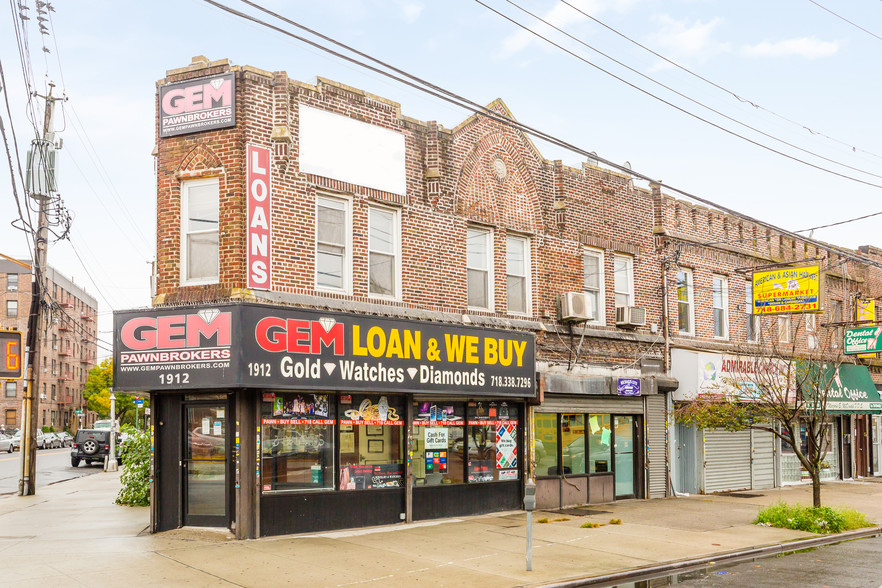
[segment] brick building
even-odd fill
[[[882,271],[874,266],[847,260],[840,248],[820,246],[781,235],[771,227],[656,193],[656,232],[664,255],[677,261],[667,269],[672,374],[678,379],[679,388],[671,395],[675,402],[688,401],[714,382],[745,377],[727,366],[770,353],[819,361],[841,352],[843,328],[826,325],[857,319],[858,300],[871,301],[880,295]],[[673,488],[686,493],[769,488],[806,479],[792,450],[767,431],[694,430],[677,423],[671,435]],[[834,391],[829,396],[830,437],[824,476],[829,479],[861,477],[882,471],[879,399],[877,388],[882,388],[882,365],[877,358],[840,357],[841,380],[865,393],[863,404],[847,409],[833,408]],[[807,265],[815,262],[822,270],[824,313],[760,316],[751,313],[751,269],[756,268]],[[864,246],[857,252],[878,262],[879,250]]]
[[[771,237],[758,247],[721,245],[768,229],[674,200],[657,190],[637,188],[628,176],[587,163],[576,169],[544,158],[525,134],[478,114],[451,128],[406,117],[392,101],[320,77],[315,85],[289,79],[286,74],[197,57],[190,66],[167,72],[157,91],[157,273],[153,309],[118,312],[115,317],[114,387],[151,393],[155,436],[152,529],[159,531],[186,525],[227,526],[240,538],[469,514],[520,507],[525,478],[536,478],[538,505],[543,508],[669,495],[675,438],[668,423],[681,382],[672,376],[679,351],[724,354],[745,333],[744,284],[736,269],[816,253]],[[681,334],[677,280],[683,277],[691,326]],[[839,283],[843,305],[857,282],[849,277]],[[499,99],[487,109],[511,117]],[[715,317],[725,317],[725,331],[715,330]]]
[[[57,304],[43,338],[41,373],[38,426],[73,431],[94,421],[94,415],[87,412],[82,394],[89,370],[95,365],[97,348],[96,341],[97,302],[93,296],[51,267],[46,272],[49,299]],[[21,331],[26,342],[32,294],[31,273],[29,269],[8,260],[0,260],[0,296],[2,303],[0,310],[0,328]],[[8,429],[21,428],[23,391],[25,380],[3,382],[3,393],[0,397],[1,424]],[[82,410],[82,419],[76,414],[76,410]]]

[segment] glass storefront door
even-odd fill
[[[184,410],[185,440],[183,465],[184,471],[184,524],[192,526],[227,526],[229,509],[228,503],[227,464],[227,427],[226,403],[185,403]]]
[[[614,425],[615,495],[618,498],[635,497],[635,433],[633,416],[614,416]]]

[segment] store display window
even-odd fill
[[[413,465],[414,485],[419,486],[434,486],[444,484],[456,484],[464,482],[465,420],[465,406],[462,402],[439,401],[422,401],[414,403],[413,438]]]
[[[339,396],[340,426],[339,438],[340,470],[340,490],[358,490],[404,486],[403,442],[404,438],[404,401],[399,397],[380,395],[352,395],[344,394]]]
[[[612,471],[611,454],[611,415],[607,414],[590,414],[588,418],[589,473],[603,473]]]
[[[559,474],[558,463],[558,444],[557,413],[538,413],[534,414],[534,445],[536,476],[553,476]]]
[[[519,480],[518,448],[518,407],[504,402],[492,402],[480,401],[469,403],[467,408],[468,432],[467,481],[472,483]]]
[[[561,414],[562,461],[564,474],[586,474],[585,430],[585,414]]]
[[[284,393],[263,393],[261,408],[261,475],[263,491],[334,489],[334,442],[335,408],[326,394]]]

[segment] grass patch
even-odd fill
[[[837,533],[870,526],[870,522],[864,514],[850,508],[840,507],[835,508],[826,506],[818,507],[807,507],[799,504],[791,505],[781,501],[760,510],[753,524],[798,530],[821,534]]]
[[[590,522],[587,522],[580,525],[580,528],[598,528],[604,526],[603,524]]]
[[[620,525],[622,524],[622,520],[620,519],[612,518],[611,520],[610,518],[609,524],[614,525]]]
[[[558,518],[552,519],[551,523],[552,522],[560,522],[572,520],[570,518],[562,517],[560,518]]]
[[[547,518],[538,518],[536,522],[540,524],[545,524],[549,523],[549,519]]]

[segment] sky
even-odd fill
[[[811,228],[882,210],[882,84],[878,57],[882,51],[882,1],[782,0],[778,1],[670,0],[508,0],[352,0],[298,1],[264,0],[263,7],[482,105],[500,97],[519,121],[669,185],[792,231]],[[400,103],[403,115],[453,128],[471,113],[288,37],[227,13],[203,0],[134,2],[52,0],[48,35],[39,34],[35,0],[14,0],[0,12],[0,58],[7,85],[0,92],[0,116],[8,132],[14,129],[22,159],[34,134],[22,62],[32,74],[33,90],[45,95],[50,80],[66,99],[56,111],[56,129],[64,144],[58,158],[59,192],[73,219],[69,240],[50,242],[48,263],[91,293],[99,301],[99,358],[108,357],[112,339],[112,311],[150,306],[149,269],[155,253],[154,86],[171,69],[187,66],[196,55],[288,74],[290,78],[311,83],[319,75]],[[30,256],[26,236],[9,224],[17,217],[5,152],[0,170],[0,253],[25,259]],[[813,232],[814,238],[850,248],[868,244],[882,246],[882,215]],[[579,167],[584,157],[536,139],[537,148],[548,159]],[[22,60],[13,30],[21,5],[26,5],[27,52]],[[296,32],[300,32],[237,0],[222,3]],[[525,25],[524,29],[491,9]]]

